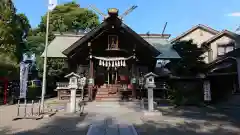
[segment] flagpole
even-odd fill
[[[43,73],[42,86],[41,101],[41,107],[40,105],[41,109],[40,107],[42,113],[44,113],[44,100],[46,89],[46,85],[47,71],[46,72],[47,68],[47,59],[48,43],[49,27],[49,20],[50,12],[48,9],[47,13],[47,17],[46,28],[46,32],[45,47],[44,62]]]

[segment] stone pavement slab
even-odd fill
[[[137,133],[133,125],[132,124],[128,124],[123,122],[121,122],[115,119],[110,119],[108,118],[103,121],[99,123],[95,123],[90,126],[88,131],[87,134],[88,135],[137,135]]]

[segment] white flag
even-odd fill
[[[52,11],[57,5],[57,0],[49,0],[48,6],[48,10]]]

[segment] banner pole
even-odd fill
[[[48,9],[47,16],[46,28],[46,32],[45,47],[44,61],[43,74],[42,87],[41,102],[41,106],[40,108],[42,113],[44,113],[44,100],[46,89],[46,78],[47,70],[46,72],[47,68],[47,59],[48,43],[49,27],[49,20],[50,12]]]

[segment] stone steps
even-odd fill
[[[103,101],[101,102],[110,102],[114,101],[115,102],[120,101],[120,98],[114,98],[111,97],[107,98],[95,98],[95,101],[99,102]]]
[[[98,88],[95,99],[97,101],[119,101],[121,99],[121,95],[118,93],[118,89],[122,86],[118,84],[111,84],[109,85],[105,84],[103,85],[99,88]]]
[[[101,98],[107,98],[112,97],[113,98],[118,97],[118,98],[122,95],[118,94],[105,94],[107,95],[104,94],[100,95],[102,94],[98,94],[97,96],[96,94],[96,97]]]

